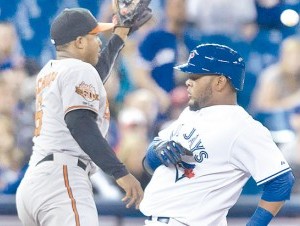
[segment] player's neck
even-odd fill
[[[59,60],[70,58],[73,58],[81,60],[81,58],[78,54],[72,53],[68,51],[57,51],[57,55],[56,59]]]

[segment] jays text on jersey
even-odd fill
[[[166,167],[162,165],[155,170],[151,181],[145,191],[145,195],[140,207],[141,211],[147,216],[171,216],[190,226],[208,225],[221,226],[227,225],[226,218],[228,211],[236,202],[247,180],[252,176],[259,185],[291,170],[283,156],[273,141],[269,131],[261,124],[253,119],[243,108],[237,105],[216,105],[196,111],[190,111],[188,107],[183,111],[178,120],[159,133],[159,137],[163,140],[174,140],[192,152],[193,156],[183,156],[181,166],[172,166]]]

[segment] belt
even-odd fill
[[[154,217],[150,216],[149,215],[148,220],[153,221],[157,221],[163,223],[168,224],[170,220],[170,217]]]
[[[48,161],[54,161],[54,156],[55,155],[52,154],[48,155],[41,160],[36,164],[36,166],[43,162]],[[79,159],[78,158],[77,166],[78,166],[84,170],[85,171],[87,167],[88,166],[84,163]]]

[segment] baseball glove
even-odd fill
[[[180,162],[181,162],[181,157],[187,153],[187,149],[186,149],[178,143],[175,143],[177,142],[170,140],[172,141],[162,141],[156,144],[154,148],[157,156],[164,165],[168,167],[171,164],[175,165]]]
[[[126,27],[130,28],[129,34],[128,35],[132,33],[137,30],[148,21],[151,19],[152,15],[152,10],[148,7],[151,1],[152,0],[113,0],[113,6],[115,13],[117,17],[117,25],[114,27]]]

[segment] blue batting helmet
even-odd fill
[[[243,88],[245,76],[245,64],[243,58],[234,50],[225,45],[213,44],[200,44],[195,49],[190,52],[189,58],[187,63],[173,67],[176,69],[186,73],[192,74],[196,74],[205,75],[205,74],[212,75],[223,75],[230,79],[232,85],[236,90],[241,91]]]

